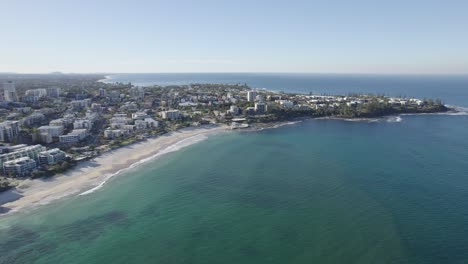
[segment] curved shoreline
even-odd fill
[[[13,189],[0,193],[0,207],[4,213],[0,212],[0,217],[13,214],[13,213],[34,208],[41,205],[49,204],[50,202],[74,195],[84,195],[89,194],[101,188],[113,177],[138,166],[168,153],[173,152],[206,139],[210,135],[227,130],[225,126],[211,126],[205,127],[186,128],[140,142],[119,148],[103,154],[91,160],[83,162],[71,170],[63,174],[50,178],[42,179],[26,180]]]

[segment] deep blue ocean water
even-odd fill
[[[217,135],[112,178],[102,189],[89,195],[70,197],[34,210],[0,218],[0,263],[409,263],[468,263],[468,114],[461,113],[454,115],[407,115],[382,119],[376,122],[355,122],[336,120],[310,120],[273,129],[251,132],[239,131]],[[468,92],[459,76],[453,80],[413,81],[425,86],[407,86],[406,90],[438,95],[449,103],[466,106]],[[382,89],[398,83],[409,85],[408,81],[380,79],[374,89],[390,94],[405,90]],[[370,80],[348,83],[343,88],[331,80],[338,92],[358,85],[370,88]],[[287,80],[275,87],[264,85],[270,81],[257,84],[268,89],[297,89],[287,85]],[[443,86],[445,90],[437,89],[437,85]]]

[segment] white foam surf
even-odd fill
[[[386,122],[392,123],[396,123],[404,121],[403,120],[401,116],[390,116],[392,117],[388,117],[386,120]]]

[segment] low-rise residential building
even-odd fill
[[[111,128],[116,129],[118,129],[124,126],[125,125],[130,124],[131,120],[132,119],[128,118],[126,114],[114,114],[114,116],[109,120],[110,122]]]
[[[170,120],[175,120],[180,118],[181,116],[181,114],[179,110],[166,110],[168,111],[163,111],[161,112],[161,116],[163,119]]]
[[[137,113],[132,113],[132,119],[137,120],[144,120],[145,118],[149,118],[150,116],[145,112],[135,112]]]
[[[39,164],[44,165],[51,165],[59,163],[65,160],[66,158],[66,153],[57,148],[56,148],[41,152],[38,155]]]
[[[26,90],[25,93],[26,96],[34,96],[39,98],[46,97],[47,95],[47,90],[45,89],[29,89],[31,90]]]
[[[15,109],[17,110],[17,111],[23,114],[28,114],[32,112],[32,108],[30,107],[20,107]]]
[[[104,137],[108,139],[113,139],[119,137],[120,137],[125,133],[122,130],[118,129],[106,129],[104,132]]]
[[[81,119],[76,119],[73,123],[73,128],[76,129],[82,129],[91,130],[93,123],[91,120],[84,118],[79,118]]]
[[[288,100],[278,100],[275,102],[278,102],[282,107],[287,108],[291,108],[295,105],[294,104],[292,101]]]
[[[63,135],[59,137],[60,144],[61,143],[71,144],[76,143],[84,139],[88,136],[88,132],[87,129],[74,129],[73,131],[66,135]]]
[[[137,130],[141,130],[149,128],[148,127],[147,121],[146,123],[144,120],[135,120],[135,126]]]
[[[38,144],[38,145],[29,146],[27,145],[19,145],[11,147],[8,153],[0,154],[0,166],[2,166],[4,162],[17,159],[23,157],[28,157],[35,160],[38,158],[38,154],[41,152],[46,150],[47,149],[43,146]]]
[[[145,118],[144,120],[140,120],[140,119],[135,120],[135,126],[136,130],[140,130],[150,128],[154,128],[158,127],[159,123],[159,122],[151,118]]]
[[[91,99],[84,99],[82,100],[74,100],[70,102],[70,104],[74,110],[81,110],[89,107],[91,103]]]
[[[61,125],[50,125],[46,126],[42,126],[38,128],[39,133],[46,133],[50,135],[52,136],[50,137],[58,137],[62,135],[63,135],[64,129],[65,128]]]
[[[45,120],[46,122],[46,118],[44,114],[39,112],[35,112],[30,115],[22,119],[20,122],[23,125],[30,126],[42,124]]]
[[[73,116],[65,115],[63,118],[55,119],[49,122],[49,125],[52,126],[60,126],[67,127],[74,123],[75,117]]]
[[[96,103],[92,103],[91,106],[91,110],[98,113],[102,112],[103,107],[102,106],[101,104]]]
[[[24,176],[29,175],[32,171],[36,169],[37,165],[35,160],[28,157],[22,157],[13,160],[7,161],[3,163],[3,171],[4,175],[11,176]]]
[[[145,118],[143,121],[147,123],[148,127],[153,128],[155,128],[159,126],[159,122],[153,119],[154,118],[147,117],[149,118]]]

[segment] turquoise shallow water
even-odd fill
[[[89,195],[68,198],[33,211],[21,213],[0,219],[0,263],[468,263],[468,116],[421,115],[402,117],[402,122],[350,122],[335,120],[312,120],[293,125],[256,132],[236,132],[213,136],[207,140],[166,156],[114,178],[100,190]]]

